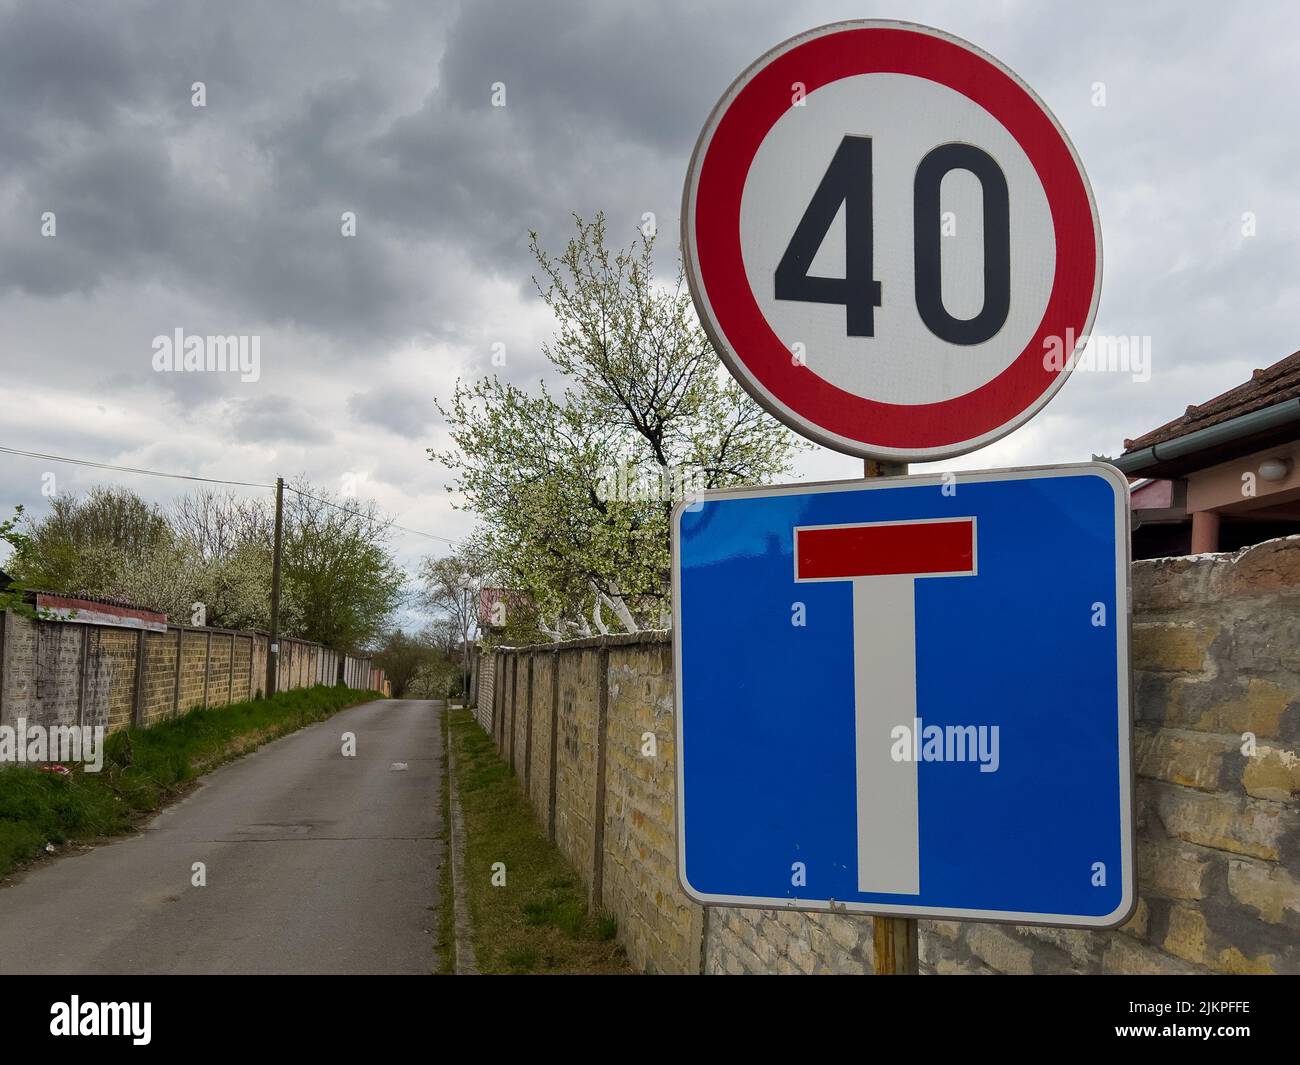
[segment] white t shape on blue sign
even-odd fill
[[[891,732],[899,724],[911,729],[917,715],[915,582],[919,579],[976,575],[975,517],[795,527],[795,582],[852,581],[853,621],[858,888],[862,892],[916,895],[920,890],[919,794],[916,760],[893,760]]]

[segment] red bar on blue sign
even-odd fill
[[[973,573],[974,569],[974,519],[967,517],[911,522],[894,522],[800,528],[796,530],[796,573],[799,580],[838,580],[869,576]]]

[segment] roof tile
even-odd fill
[[[1135,439],[1125,440],[1125,455],[1187,435],[1193,432],[1231,419],[1300,396],[1300,352],[1296,352],[1265,369],[1256,369],[1249,380],[1206,402],[1188,406],[1183,415]]]

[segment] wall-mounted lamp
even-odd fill
[[[1291,461],[1287,458],[1271,458],[1262,462],[1258,469],[1258,477],[1267,482],[1278,482],[1284,480],[1289,476],[1291,469]]]

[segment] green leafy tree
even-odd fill
[[[437,661],[448,662],[450,652],[435,645],[435,634],[426,631],[413,636],[399,629],[394,629],[385,634],[373,658],[375,666],[383,670],[391,683],[393,697],[400,698],[408,694],[413,680],[421,669]]]
[[[17,532],[16,518],[7,523],[5,539],[13,546],[12,575],[27,587],[120,599],[165,612],[174,620],[189,624],[193,605],[202,604],[208,626],[268,629],[273,547],[273,512],[269,501],[201,491],[179,501],[167,514],[123,488],[96,488],[83,498],[56,496],[47,515],[33,522],[24,516],[24,532]],[[334,498],[300,478],[285,495],[280,631],[286,635],[317,640],[344,651],[360,650],[379,637],[401,600],[405,578],[389,548],[390,528],[373,502]]]
[[[533,233],[530,247],[540,268],[539,295],[556,316],[557,331],[542,351],[563,378],[562,392],[542,383],[532,392],[495,378],[458,383],[449,401],[438,406],[449,426],[454,447],[429,454],[455,473],[451,487],[483,521],[475,540],[489,568],[505,586],[525,592],[537,613],[537,628],[548,635],[604,629],[606,616],[630,630],[660,623],[669,602],[669,518],[677,498],[694,490],[768,481],[785,472],[801,442],[764,412],[723,369],[696,316],[679,266],[675,285],[664,287],[654,279],[654,238],[639,240],[623,251],[608,248],[604,217],[591,221],[576,220],[577,232],[558,257],[547,253]]]
[[[11,577],[7,580],[0,578],[0,613],[11,610],[25,617],[34,618],[38,617],[38,611],[26,601],[26,589],[23,583]],[[15,555],[27,548],[27,537],[19,530],[23,517],[24,508],[18,504],[12,517],[0,521],[0,543],[8,545],[11,554]]]
[[[128,489],[113,486],[93,488],[82,500],[68,493],[52,497],[48,514],[38,521],[27,520],[25,533],[12,558],[14,574],[31,587],[61,592],[106,595],[125,580],[125,571],[142,557],[171,543],[173,537],[164,514]]]
[[[479,594],[486,581],[487,568],[481,552],[473,543],[459,546],[448,556],[424,558],[420,568],[421,589],[420,602],[452,633],[455,646],[469,639],[476,629],[478,618]]]
[[[343,650],[358,650],[371,644],[384,630],[391,615],[402,602],[406,576],[394,559],[390,548],[391,528],[373,501],[336,498],[299,480],[285,496],[285,528],[282,565],[284,585],[294,588],[298,631],[304,636]]]
[[[421,664],[413,676],[407,688],[407,697],[421,699],[447,699],[460,690],[461,682],[461,671],[458,663],[447,658],[439,657]]]

